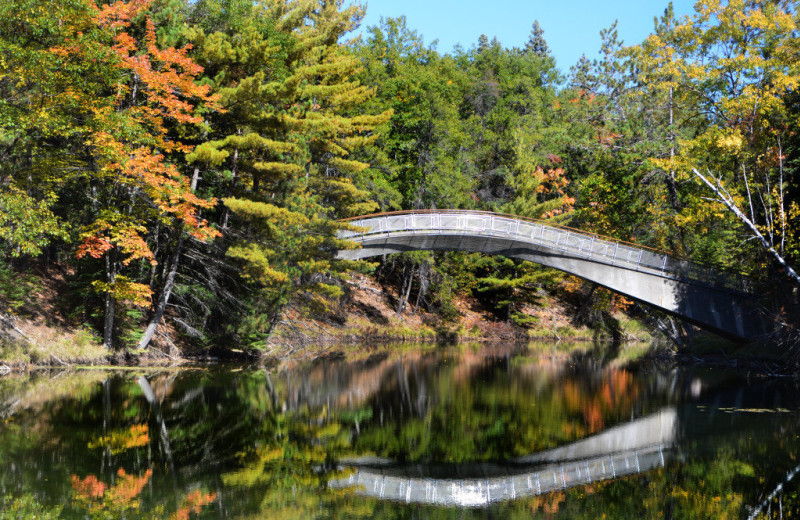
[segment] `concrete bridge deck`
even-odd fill
[[[340,236],[360,244],[360,249],[340,250],[337,258],[358,259],[415,250],[480,252],[524,260],[555,268],[596,283],[609,289],[653,306],[724,336],[740,340],[749,340],[763,335],[768,331],[743,278],[722,273],[658,251],[566,228],[514,216],[474,211],[448,210],[398,212],[358,217],[347,222],[362,230],[341,232]]]

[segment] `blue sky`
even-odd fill
[[[377,25],[381,17],[406,16],[408,26],[422,34],[427,45],[437,38],[440,53],[449,53],[457,43],[468,49],[477,42],[479,36],[485,33],[491,38],[495,36],[505,47],[522,46],[527,40],[534,20],[538,20],[544,31],[544,36],[560,69],[565,72],[584,53],[591,59],[597,57],[600,46],[599,31],[617,20],[619,35],[626,45],[639,44],[652,30],[654,16],[661,16],[669,0],[412,0],[366,0],[367,12],[361,27]],[[694,0],[673,0],[674,10],[679,17],[693,12]]]

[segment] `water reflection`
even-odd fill
[[[668,407],[654,414],[615,427],[564,446],[517,458],[503,463],[421,464],[399,464],[387,459],[368,457],[340,461],[345,465],[356,468],[356,472],[345,478],[332,480],[329,484],[335,488],[354,488],[358,494],[382,499],[463,507],[482,507],[497,502],[537,495],[649,471],[658,467],[664,467],[676,440],[677,414],[674,408]]]
[[[599,368],[589,360],[557,360],[521,349],[499,349],[429,349],[397,354],[381,353],[359,361],[323,360],[301,369],[276,373],[240,367],[184,371],[43,373],[0,377],[0,496],[0,509],[36,511],[44,507],[64,518],[270,517],[323,518],[516,516],[529,518],[533,513],[592,519],[599,506],[612,517],[651,516],[668,509],[675,516],[716,518],[747,515],[747,504],[758,505],[797,462],[799,393],[793,382],[750,382],[726,373]],[[489,509],[458,509],[454,506],[480,506]]]

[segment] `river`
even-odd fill
[[[37,371],[0,377],[0,498],[0,518],[376,518],[746,518],[760,510],[760,518],[787,516],[799,507],[796,473],[800,459],[800,388],[793,380],[753,378],[742,372],[687,368],[665,368],[643,363],[628,369],[606,365],[601,355],[566,355],[551,347],[403,347],[366,353],[356,360],[327,358],[293,369],[275,370],[246,366],[199,366],[175,369]]]

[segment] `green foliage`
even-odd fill
[[[261,346],[290,301],[316,313],[326,309],[342,291],[334,284],[343,271],[360,265],[333,259],[336,249],[351,247],[335,237],[337,231],[348,227],[333,219],[371,212],[379,206],[361,186],[387,186],[358,156],[359,150],[374,141],[373,129],[387,121],[390,111],[363,110],[373,93],[354,79],[361,63],[336,41],[356,24],[361,14],[358,7],[343,8],[341,2],[271,1],[255,4],[207,1],[194,4],[192,15],[199,23],[187,29],[186,37],[195,44],[195,57],[206,68],[204,81],[218,91],[227,112],[209,116],[211,133],[186,157],[205,178],[206,189],[225,198],[220,218],[223,229],[235,226],[222,250],[242,268],[244,285],[235,289],[249,305],[229,317],[228,330],[247,347]],[[389,189],[388,200],[396,199]]]
[[[33,495],[28,494],[15,498],[7,495],[0,499],[0,520],[19,520],[23,519],[42,520],[58,519],[61,515],[61,506],[49,507],[45,506],[38,502]]]
[[[440,280],[432,287],[433,298],[432,307],[445,322],[455,322],[459,318],[460,314],[454,302],[454,299],[461,288],[457,284],[452,278],[445,276],[441,276]]]
[[[11,0],[0,7],[0,253],[18,267],[47,248],[48,257],[80,256],[73,282],[81,293],[74,312],[104,331],[104,344],[133,341],[144,318],[158,323],[165,314],[195,341],[261,346],[283,313],[325,312],[340,295],[339,282],[348,269],[370,270],[369,264],[335,261],[334,251],[350,246],[335,235],[348,227],[336,219],[395,209],[450,208],[491,210],[544,219],[667,250],[711,264],[769,276],[763,256],[737,222],[691,176],[692,167],[711,171],[776,250],[794,262],[800,255],[798,169],[796,6],[787,0],[698,3],[696,14],[678,19],[669,6],[641,45],[625,48],[614,25],[602,31],[599,59],[580,59],[566,81],[556,67],[540,25],[535,21],[525,48],[509,48],[483,35],[473,46],[442,55],[400,17],[384,19],[355,41],[344,41],[365,14],[362,7],[339,0],[148,0],[108,3],[98,10],[90,0],[69,0],[44,8],[36,0]],[[459,254],[407,256],[384,263],[383,271],[406,290],[402,296],[448,320],[458,317],[454,299],[472,292],[501,318],[525,325],[532,319],[522,310],[537,303],[536,293],[557,283],[559,276],[524,263]],[[7,300],[19,306],[19,291],[0,278]]]
[[[493,309],[501,318],[509,320],[521,326],[528,326],[536,323],[534,318],[524,313],[524,306],[529,305],[536,305],[541,296],[539,292],[542,287],[551,287],[563,278],[563,274],[552,269],[543,268],[530,262],[518,261],[503,257],[478,257],[472,267],[476,277],[476,294],[489,309]]]
[[[464,131],[458,111],[468,77],[449,56],[440,56],[431,46],[426,48],[419,34],[407,27],[405,17],[384,19],[379,26],[370,27],[368,40],[357,45],[355,51],[364,64],[363,82],[376,89],[376,97],[372,104],[383,109],[391,109],[393,114],[390,123],[376,141],[372,154],[388,183],[402,195],[402,207],[471,207],[474,203],[469,196],[474,187],[474,167],[469,164],[470,154],[465,150],[469,145],[469,137]]]
[[[1,311],[7,310],[18,311],[24,306],[31,303],[36,290],[38,289],[37,279],[33,276],[29,274],[19,272],[9,265],[0,262],[0,299],[6,308]]]
[[[795,132],[787,110],[787,95],[797,87],[796,32],[796,6],[791,2],[756,2],[732,1],[698,4],[694,15],[676,19],[670,6],[645,42],[629,51],[638,68],[642,94],[668,104],[670,153],[651,157],[653,167],[668,174],[679,187],[678,215],[670,223],[685,238],[685,243],[703,259],[722,265],[746,264],[751,270],[760,264],[754,241],[746,241],[739,224],[720,204],[708,201],[710,193],[693,178],[692,167],[716,176],[746,215],[760,227],[771,246],[784,254],[792,241],[786,236],[791,202],[785,187],[793,183],[794,171],[784,168],[784,149],[787,138]],[[727,258],[712,254],[713,249],[726,251]],[[746,262],[738,261],[736,255],[746,258]]]
[[[5,190],[0,190],[0,238],[11,257],[17,258],[21,256],[38,256],[41,252],[41,248],[49,244],[53,238],[67,239],[67,231],[57,217],[51,210],[52,202],[46,200],[38,201],[18,189],[12,188]]]

